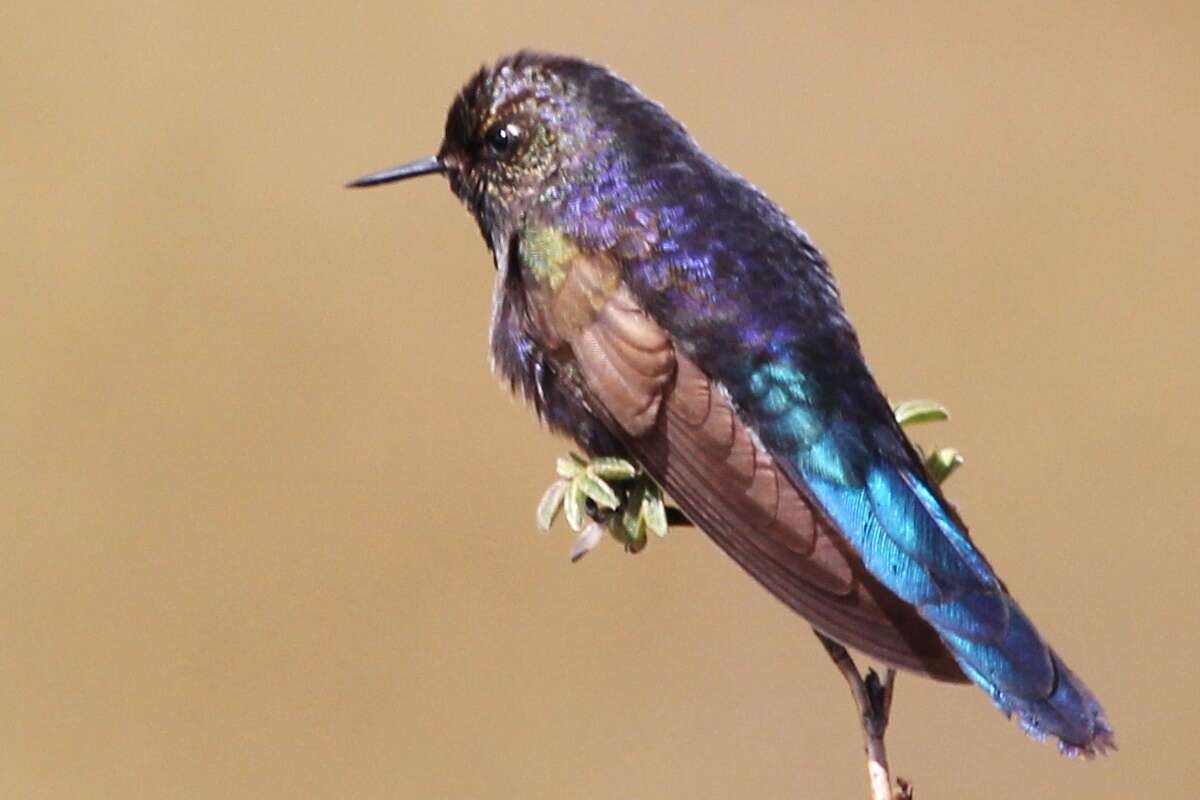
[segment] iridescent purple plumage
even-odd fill
[[[556,247],[618,263],[622,284],[670,339],[673,349],[712,381],[761,449],[851,547],[884,593],[882,606],[904,609],[914,643],[936,634],[966,676],[981,686],[1005,714],[1015,714],[1030,734],[1057,736],[1065,753],[1090,755],[1112,746],[1112,732],[1096,699],[1045,643],[971,540],[962,521],[929,477],[865,364],[856,334],[845,316],[830,270],[814,245],[786,214],[756,188],[704,154],[681,125],[656,104],[607,70],[575,59],[521,54],[482,71],[465,87],[450,111],[442,153],[455,190],[474,212],[498,266],[492,344],[496,368],[530,401],[551,427],[572,436],[592,454],[626,455],[631,434],[617,429],[571,360],[549,345],[527,296],[534,265],[519,263],[514,243],[530,231],[551,232]],[[516,118],[514,133],[536,141],[519,170],[488,152],[490,134],[479,126]],[[778,573],[755,566],[738,543],[708,532],[785,602],[789,593]],[[929,669],[929,673],[953,680],[958,671]]]

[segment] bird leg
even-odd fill
[[[897,779],[898,787],[893,791],[884,738],[888,724],[896,674],[894,669],[888,668],[882,681],[873,669],[869,669],[864,679],[845,647],[814,629],[815,634],[846,681],[859,711],[864,740],[872,800],[911,800],[913,793],[911,785],[903,779]]]

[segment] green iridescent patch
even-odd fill
[[[566,265],[580,253],[570,239],[560,230],[550,227],[530,229],[522,233],[518,241],[518,252],[522,262],[540,284],[553,292],[558,290],[566,276]]]

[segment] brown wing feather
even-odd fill
[[[640,322],[638,305],[620,283],[615,262],[607,259],[577,257],[567,271],[562,285],[550,300],[542,303],[544,324],[554,338],[567,342],[577,361],[591,371],[587,383],[599,404],[627,435],[636,437],[646,433],[658,419],[661,399],[674,370],[674,352],[669,342],[664,343],[662,331],[649,328]]]
[[[594,410],[615,425],[634,458],[657,480],[685,514],[761,584],[827,635],[891,664],[945,680],[962,681],[964,677],[934,631],[915,612],[874,579],[853,550],[817,512],[803,493],[775,465],[722,393],[686,355],[675,351],[669,335],[642,310],[616,276],[616,265],[606,259],[578,257],[555,297],[546,306],[545,321],[557,339],[569,345]]]
[[[732,415],[734,436],[719,450],[704,429],[686,421],[679,410],[694,402],[681,387],[686,381],[705,380],[693,362],[677,354],[677,380],[663,400],[660,420],[645,436],[626,444],[690,518],[745,569],[784,602],[829,636],[897,666],[947,679],[961,679],[961,673],[935,633],[911,609],[874,580],[848,545],[818,516],[805,498],[759,449],[738,417]],[[729,409],[726,399],[715,391],[711,399],[713,408]],[[740,451],[740,441],[748,441],[756,452],[747,457]]]

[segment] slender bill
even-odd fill
[[[437,157],[429,157],[366,175],[346,184],[347,188],[358,188],[374,186],[429,174],[443,173],[447,166]]]

